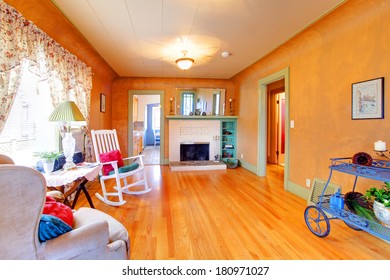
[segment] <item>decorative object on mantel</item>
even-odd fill
[[[232,99],[229,99],[229,114],[232,115],[233,115],[232,104]]]
[[[372,164],[372,158],[368,153],[362,152],[361,152],[354,154],[354,156],[352,158],[352,163],[355,164],[367,166],[371,166]]]
[[[384,77],[379,78],[356,83],[352,84],[352,119],[384,119]]]
[[[66,158],[66,162],[63,168],[65,169],[71,169],[77,167],[73,161],[73,157],[75,149],[75,140],[72,135],[70,128],[70,123],[76,121],[86,121],[80,110],[77,106],[73,101],[64,101],[58,105],[49,117],[49,121],[53,121],[64,122],[66,123],[66,131],[65,135],[62,140],[63,152]]]
[[[173,99],[171,96],[170,101],[170,115],[173,115]]]

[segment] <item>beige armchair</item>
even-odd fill
[[[128,233],[124,226],[112,217],[98,210],[89,208],[81,208],[73,213],[74,222],[72,230],[60,236],[41,243],[38,236],[39,227],[46,196],[46,183],[43,175],[32,168],[10,164],[0,164],[0,171],[0,259],[6,260],[63,259],[129,259],[129,240]]]
[[[55,199],[56,201],[60,202],[64,202],[64,198],[65,200],[63,193],[62,193],[59,191],[53,190],[55,191],[47,191],[47,195],[49,195]],[[15,164],[14,160],[10,157],[4,154],[0,154],[0,165],[3,164]]]

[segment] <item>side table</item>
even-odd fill
[[[83,191],[86,197],[91,208],[95,208],[94,207],[92,200],[85,186],[87,182],[92,181],[98,176],[101,169],[102,165],[98,163],[82,163],[78,165],[76,169],[68,170],[59,170],[48,174],[44,173],[43,174],[46,180],[48,190],[57,190],[63,193],[65,198],[64,203],[68,205],[73,209],[77,202],[80,192]],[[75,193],[75,196],[71,205],[70,202],[69,196]]]

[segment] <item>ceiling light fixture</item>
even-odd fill
[[[183,57],[176,60],[175,62],[180,69],[184,70],[188,70],[193,64],[195,62],[194,59],[187,57],[186,58],[187,51],[182,51],[183,55]]]
[[[230,52],[226,51],[223,51],[221,54],[222,57],[225,58],[229,57],[231,55]]]

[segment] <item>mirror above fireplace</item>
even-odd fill
[[[214,116],[225,116],[225,96],[226,90],[218,88],[176,88],[176,94],[174,104],[174,114],[176,115],[189,116],[193,115]]]

